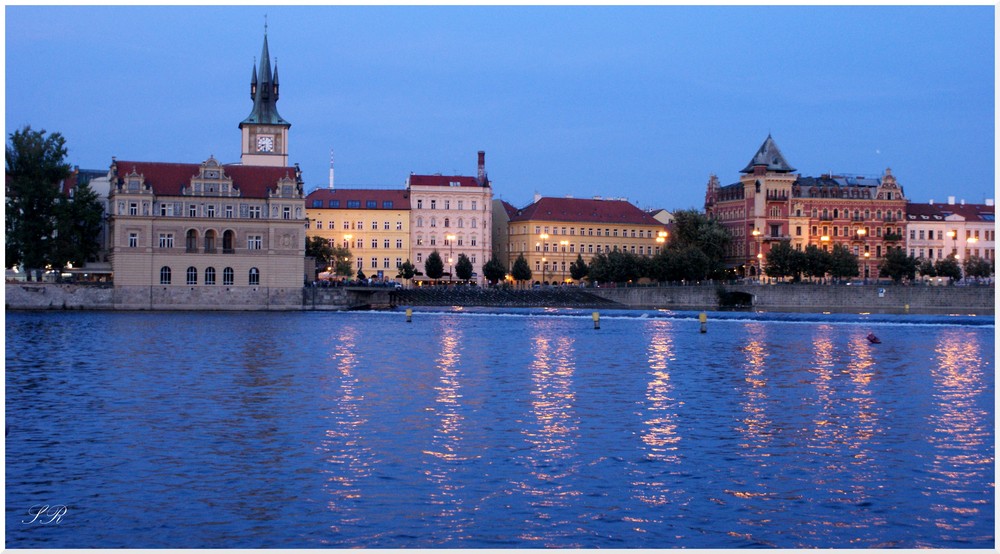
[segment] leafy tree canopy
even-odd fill
[[[511,274],[513,279],[519,282],[530,281],[532,278],[532,272],[523,254],[519,254],[512,267]]]
[[[444,264],[442,259],[437,250],[433,250],[428,256],[425,262],[424,269],[427,276],[432,279],[440,279],[444,273]]]
[[[486,280],[495,284],[504,278],[506,274],[506,270],[503,264],[498,261],[494,256],[482,266],[483,275]]]
[[[455,273],[458,278],[462,280],[467,280],[471,279],[473,271],[473,266],[469,258],[464,253],[460,253],[455,266]]]

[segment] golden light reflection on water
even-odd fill
[[[954,538],[962,538],[968,528],[976,527],[976,518],[982,517],[981,512],[989,511],[992,518],[993,479],[995,458],[982,445],[995,439],[988,410],[982,406],[990,402],[983,397],[990,389],[984,379],[984,372],[993,371],[990,362],[982,358],[979,336],[973,331],[962,329],[949,329],[939,335],[935,348],[936,362],[930,370],[934,385],[934,399],[938,409],[929,418],[934,431],[929,437],[935,456],[928,469],[931,476],[933,494],[930,499],[930,510],[938,514],[933,522],[939,529],[952,533]],[[970,490],[966,483],[990,482],[990,490]]]
[[[771,441],[772,423],[766,413],[767,393],[767,381],[766,364],[768,354],[766,345],[768,339],[766,326],[759,323],[747,323],[746,328],[748,339],[743,349],[746,357],[744,365],[744,378],[747,385],[744,389],[744,398],[741,404],[745,414],[738,429],[745,441],[740,446],[746,450],[745,454],[755,457],[765,457],[770,456],[764,450]]]
[[[364,442],[363,429],[368,420],[360,413],[364,397],[358,390],[359,381],[356,374],[358,360],[356,355],[358,332],[353,326],[344,326],[335,337],[335,346],[329,360],[328,383],[333,393],[327,400],[332,405],[329,417],[332,426],[327,430],[319,448],[326,454],[325,460],[327,464],[321,471],[329,476],[324,487],[331,497],[327,503],[327,508],[336,513],[341,524],[345,526],[354,525],[360,521],[360,517],[354,515],[362,496],[360,482],[371,475],[371,450]],[[333,524],[330,529],[337,533],[340,526]]]
[[[579,420],[574,411],[576,396],[574,387],[575,357],[574,339],[555,333],[551,322],[540,321],[533,324],[537,332],[531,339],[532,359],[530,367],[532,385],[531,396],[531,410],[536,426],[526,425],[521,432],[531,447],[524,455],[532,478],[514,485],[522,493],[530,497],[529,503],[537,510],[532,525],[538,523],[544,530],[539,537],[529,532],[524,535],[525,540],[542,540],[550,533],[553,514],[560,513],[559,508],[566,506],[570,500],[581,495],[581,491],[569,487],[567,478],[574,473],[576,460],[575,446],[579,429]]]
[[[635,497],[646,504],[657,506],[680,503],[684,504],[691,499],[678,498],[685,491],[673,489],[674,479],[669,475],[681,461],[679,446],[682,439],[678,432],[677,411],[683,403],[674,399],[675,387],[671,380],[671,364],[675,359],[673,339],[673,322],[669,320],[659,320],[648,323],[649,343],[647,347],[648,379],[645,395],[643,429],[641,436],[647,460],[658,463],[651,466],[642,465],[636,480],[632,482]]]
[[[451,322],[443,322],[435,366],[440,375],[434,388],[436,392],[435,403],[429,410],[436,426],[430,447],[425,451],[424,476],[437,486],[437,491],[431,493],[429,501],[436,509],[435,517],[447,520],[447,524],[438,526],[446,533],[442,539],[448,540],[463,537],[466,528],[472,522],[471,517],[463,507],[461,492],[465,487],[463,479],[457,476],[461,463],[471,458],[462,451],[464,417],[461,412],[463,398],[460,368],[463,333],[461,327]]]

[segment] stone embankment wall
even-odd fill
[[[303,306],[303,294],[301,288],[274,289],[266,287],[120,287],[43,283],[7,283],[5,289],[5,308],[10,309],[77,309],[100,310],[300,310]]]
[[[944,286],[839,285],[780,284],[776,285],[723,285],[722,289],[730,293],[744,293],[751,299],[751,309],[769,311],[912,313],[960,313],[993,314],[995,307],[995,288],[991,286],[972,286],[966,287]],[[605,298],[633,308],[714,310],[719,308],[718,286],[684,286],[588,289]]]

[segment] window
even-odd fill
[[[431,200],[430,203],[430,209],[436,209],[436,200]]]
[[[248,217],[252,219],[258,219],[262,218],[262,206],[249,206]]]
[[[331,208],[340,208],[340,200],[338,199],[333,199],[329,200],[328,205]]]
[[[371,229],[374,230],[378,230],[378,222],[373,220],[372,222]]]
[[[390,239],[384,239],[383,242],[383,246],[385,249],[389,249],[390,247]]]
[[[291,219],[291,207],[289,206],[284,206],[282,212],[282,219],[286,220]]]
[[[226,267],[223,271],[223,285],[230,286],[234,284],[234,270],[230,267]]]
[[[214,267],[209,267],[205,269],[205,276],[204,281],[205,285],[214,285],[216,280],[216,273]]]
[[[197,207],[195,204],[191,204],[188,208],[188,217],[197,217]]]
[[[386,221],[384,222],[383,223],[383,229],[386,230],[390,230],[390,222]]]
[[[345,220],[343,223],[343,229],[346,230],[350,230],[350,222]]]
[[[357,267],[359,270],[363,268],[363,258],[359,257],[357,258],[356,259],[356,263]]]
[[[363,248],[363,243],[364,245],[363,239],[359,237],[359,238],[356,239],[356,247],[360,249]]]
[[[363,228],[363,222],[358,220],[355,228],[358,230],[362,230]]]
[[[228,204],[225,208],[225,216],[228,220],[229,219],[233,218],[233,210],[234,210],[233,206],[229,205]]]
[[[390,267],[390,258],[386,257],[384,258],[383,259],[383,268],[385,269],[389,269]]]
[[[376,238],[372,238],[371,241],[371,248],[373,249],[377,249],[378,247],[378,239]]]
[[[357,209],[361,208],[361,201],[359,200],[347,200],[347,208],[350,209]]]
[[[159,233],[159,248],[174,248],[174,235],[171,233]]]
[[[463,210],[463,202],[462,200],[458,200],[457,203],[457,209],[459,210]]]
[[[373,200],[367,200],[366,203],[366,208],[369,209],[376,209],[377,207],[377,201]]]
[[[234,249],[235,233],[231,230],[226,230],[223,234],[223,254],[229,253],[228,254],[234,253]]]
[[[437,218],[434,217],[430,218],[430,227],[436,227],[436,219]]]
[[[802,227],[800,226],[796,226],[796,236],[802,236]]]
[[[397,239],[396,242],[396,247],[397,249],[401,249],[403,247],[403,243],[402,239]]]
[[[247,250],[258,250],[262,249],[262,235],[247,235]]]
[[[445,200],[444,203],[444,209],[448,210],[449,208],[450,210],[450,200]]]
[[[206,212],[207,217],[213,218],[216,217],[216,206],[214,205],[208,205],[206,209],[207,209],[207,214]]]
[[[312,207],[315,208],[322,208],[322,200],[316,199],[314,199],[312,203]]]
[[[172,215],[172,204],[160,203],[159,208],[160,206],[160,216],[164,217]]]
[[[194,267],[188,267],[186,273],[186,285],[197,285],[197,269]]]
[[[389,200],[384,200],[382,203],[382,208],[385,209],[392,209],[393,207],[393,201]]]
[[[136,202],[130,202],[129,205],[129,210],[128,214],[133,216],[138,215],[138,203]]]
[[[450,219],[446,217],[445,219],[444,217],[444,227],[446,228],[450,227]]]
[[[132,248],[136,248],[138,245],[138,232],[130,232],[128,236],[128,247]]]
[[[418,199],[417,202],[417,209],[422,209],[423,206],[422,199]]]
[[[373,269],[377,269],[378,267],[378,258],[376,257],[372,257],[371,260],[371,268]]]
[[[473,200],[472,202],[471,200],[471,208],[472,210],[476,210],[477,208],[477,201]]]
[[[260,284],[260,274],[258,268],[254,267],[249,270],[248,277],[248,284],[251,286],[256,286]]]
[[[401,221],[397,221],[396,224],[396,230],[402,230],[402,223]]]
[[[397,268],[401,267],[402,263],[402,258],[398,257],[396,259],[396,268]]]
[[[471,225],[471,228],[477,228],[477,220],[474,218],[473,217],[470,221]]]
[[[418,263],[422,263],[422,253],[418,252],[416,256],[416,260]]]
[[[171,269],[166,266],[161,267],[160,274],[160,284],[167,285],[171,284]]]

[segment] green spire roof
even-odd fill
[[[265,32],[259,68],[253,67],[251,82],[251,93],[254,103],[253,108],[249,116],[241,122],[240,127],[246,124],[263,124],[291,126],[278,113],[276,105],[279,95],[276,63],[272,76],[267,37]]]

